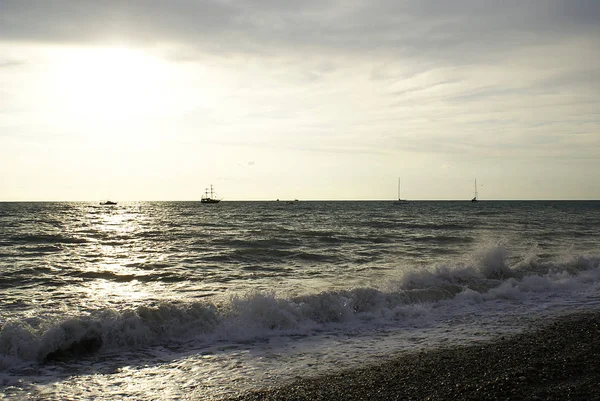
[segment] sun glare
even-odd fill
[[[75,49],[59,51],[56,58],[54,88],[56,99],[65,111],[74,113],[79,117],[106,120],[135,118],[159,111],[164,100],[164,94],[169,78],[168,68],[164,62],[142,52],[126,48],[109,48]]]

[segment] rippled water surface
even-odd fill
[[[0,203],[0,373],[0,394],[17,399],[28,393],[39,399],[94,398],[104,394],[154,400],[151,390],[163,398],[218,397],[255,386],[276,384],[293,377],[359,364],[366,360],[402,350],[433,346],[441,341],[471,341],[506,331],[519,330],[529,318],[600,305],[600,202],[412,202],[403,206],[392,202],[224,202],[210,206],[194,202],[142,202],[103,206],[92,203]]]

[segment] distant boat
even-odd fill
[[[474,196],[471,200],[471,202],[476,202],[478,201],[477,182],[475,178],[474,189]]]
[[[218,203],[222,200],[215,197],[216,195],[214,192],[212,184],[210,186],[210,192],[208,188],[207,188],[204,195],[201,198],[201,203],[205,203],[210,204]]]
[[[398,201],[395,203],[402,204],[407,204],[409,203],[407,199],[401,199],[400,190],[401,185],[400,184],[400,178],[398,178]]]
[[[98,204],[102,205],[117,205],[117,202],[112,201],[108,200],[107,201],[103,201]]]
[[[289,200],[283,202],[286,204],[294,204],[300,200],[296,199],[293,199],[295,200]],[[280,201],[279,197],[277,200],[276,198],[276,202],[280,202]]]

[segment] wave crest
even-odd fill
[[[522,302],[537,296],[536,305],[564,290],[574,294],[585,288],[597,288],[600,282],[600,257],[582,256],[567,258],[561,262],[520,261],[511,266],[508,262],[508,253],[500,247],[479,254],[472,264],[459,264],[455,266],[440,266],[427,270],[412,271],[394,282],[388,282],[386,290],[370,287],[324,292],[291,297],[281,297],[273,293],[253,291],[232,295],[227,299],[216,299],[197,302],[171,302],[155,303],[124,310],[104,309],[95,311],[87,315],[71,316],[61,319],[39,317],[5,322],[0,329],[0,366],[8,367],[25,362],[38,362],[76,358],[105,350],[134,349],[161,344],[176,346],[192,341],[209,344],[219,341],[251,341],[276,335],[309,335],[315,332],[340,328],[371,328],[375,325],[408,325],[416,317],[434,313],[439,307],[451,305],[454,310],[489,301],[505,300]]]

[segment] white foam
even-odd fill
[[[410,271],[378,288],[358,288],[309,294],[288,298],[268,292],[252,291],[232,295],[227,299],[209,299],[199,302],[159,302],[121,310],[106,308],[83,315],[62,318],[52,315],[45,321],[42,316],[27,320],[7,320],[0,331],[0,364],[5,367],[13,366],[17,363],[41,361],[48,354],[68,347],[74,343],[92,335],[101,337],[103,352],[119,349],[133,349],[159,345],[176,345],[194,340],[209,345],[216,341],[253,341],[281,335],[310,335],[325,330],[367,330],[380,325],[399,327],[414,322],[413,318],[436,315],[430,311],[450,303],[455,308],[477,307],[483,303],[500,300],[521,302],[531,298],[541,304],[554,298],[571,297],[573,293],[584,293],[600,284],[600,258],[582,255],[567,257],[557,262],[517,261],[510,267],[507,262],[508,252],[503,247],[495,247],[478,255],[471,264],[440,265],[426,269]]]

